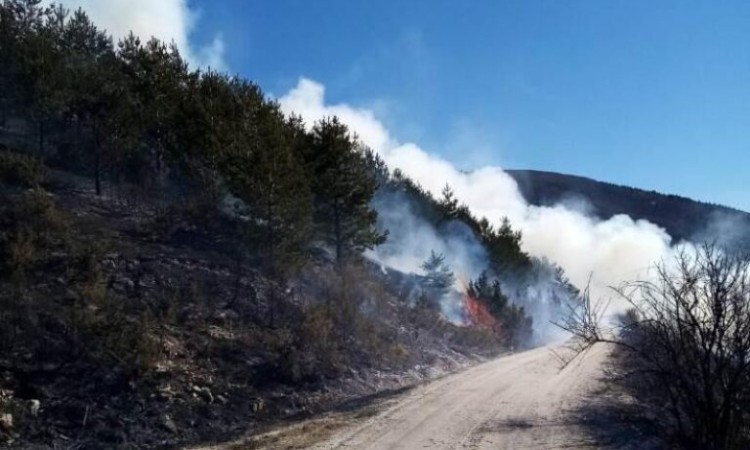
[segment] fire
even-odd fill
[[[478,299],[471,296],[469,287],[465,281],[460,276],[458,280],[463,292],[464,310],[469,324],[475,326],[488,329],[495,329],[497,325],[497,321],[490,313],[485,303]]]
[[[467,316],[472,325],[493,330],[497,324],[496,320],[489,312],[485,304],[467,293],[464,296],[464,305]]]

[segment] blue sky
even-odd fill
[[[371,1],[335,0],[323,1],[195,0],[189,4],[201,13],[191,38],[206,43],[219,33],[224,43],[224,60],[231,71],[258,82],[270,94],[282,96],[303,76],[325,84],[327,101],[371,108],[400,141],[413,141],[468,170],[483,165],[558,171],[750,209],[750,2],[638,1]]]

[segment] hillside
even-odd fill
[[[130,35],[117,43],[82,12],[41,6],[33,2],[0,2],[0,338],[0,446],[4,448],[173,448],[254,433],[273,422],[345,406],[467,365],[489,356],[534,344],[536,319],[535,305],[557,315],[578,294],[558,267],[522,252],[519,234],[508,224],[495,228],[452,199],[436,200],[408,178],[391,172],[336,116],[310,121],[288,115],[252,81],[211,71],[191,70],[175,46]],[[478,269],[460,287],[455,281],[466,267],[447,262],[447,250],[432,246],[424,253],[406,254],[398,238],[406,211],[390,226],[375,199],[414,205],[408,216],[432,230],[437,240],[453,238],[451,250],[473,249]],[[416,260],[413,268],[396,270],[373,264],[367,253],[387,247],[390,256]]]
[[[750,214],[733,208],[693,200],[688,198],[608,183],[584,177],[534,170],[507,170],[508,174],[515,179],[524,198],[530,203],[536,205],[550,205],[562,202],[576,202],[584,199],[591,214],[603,219],[607,219],[618,214],[626,214],[635,219],[645,219],[663,228],[676,240],[718,240],[733,244],[743,243],[747,245],[749,232],[741,230],[750,230]]]
[[[253,266],[236,260],[237,236],[228,217],[177,214],[173,223],[149,203],[97,195],[90,179],[51,168],[39,168],[40,186],[28,190],[0,172],[0,417],[0,448],[56,448],[72,440],[77,448],[170,448],[252,433],[275,421],[340,407],[350,400],[398,388],[460,368],[501,351],[498,338],[485,331],[453,325],[432,310],[407,305],[391,281],[366,265],[352,264],[339,275],[325,257],[316,258],[284,286]],[[26,161],[0,148],[0,167],[7,167],[9,160]],[[336,281],[345,276],[350,286],[344,288]],[[360,315],[366,301],[369,314]]]

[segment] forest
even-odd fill
[[[543,282],[559,294],[550,307],[562,310],[579,295],[558,266],[522,252],[522,235],[506,220],[494,228],[489,219],[476,217],[454,197],[449,185],[437,199],[398,171],[393,172],[335,116],[308,125],[298,116],[286,116],[258,85],[241,77],[187,65],[175,45],[131,34],[118,42],[91,22],[84,11],[44,5],[38,0],[4,0],[0,6],[0,330],[0,436],[11,442],[49,442],[68,439],[117,446],[160,447],[208,439],[219,430],[234,430],[250,416],[261,420],[310,410],[342,399],[326,397],[307,407],[286,389],[302,386],[310,392],[356,371],[397,370],[490,354],[534,344],[534,323],[527,312],[539,298],[527,298],[525,289]],[[390,230],[382,228],[373,200],[386,195],[406,197],[435,229],[461,222],[487,253],[483,274],[457,289],[454,276],[461,268],[447,267],[441,254],[434,254],[422,265],[423,273],[397,275],[418,286],[418,301],[411,303],[392,273],[384,275],[365,254],[388,241]],[[470,307],[460,324],[441,315],[439,297],[456,292],[492,319],[479,319]],[[180,433],[198,415],[213,418]],[[104,424],[130,420],[122,433]]]

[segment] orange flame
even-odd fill
[[[467,318],[470,325],[488,329],[495,329],[497,325],[497,320],[492,316],[484,302],[470,295],[470,290],[468,285],[463,278],[459,276],[458,278],[458,282],[462,289],[464,294],[464,310]]]

